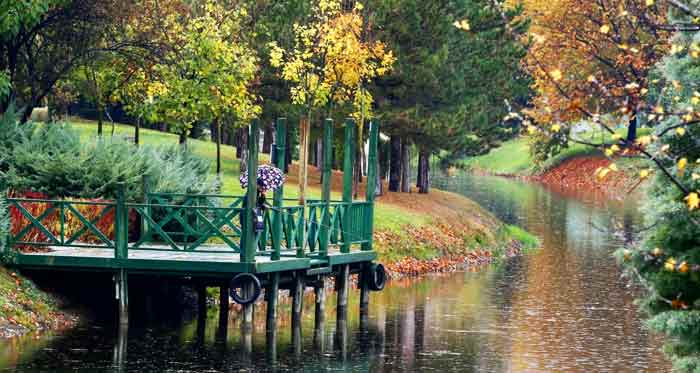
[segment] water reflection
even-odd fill
[[[63,335],[0,342],[0,367],[24,372],[66,370],[101,371],[306,371],[329,370],[354,371],[567,372],[668,371],[670,366],[659,351],[660,341],[648,335],[642,326],[633,303],[634,295],[619,278],[620,274],[610,256],[612,251],[630,239],[639,217],[633,204],[600,205],[595,196],[571,196],[510,180],[483,178],[466,178],[458,181],[451,180],[443,186],[468,195],[481,202],[503,219],[522,226],[541,237],[542,249],[478,272],[431,276],[421,279],[405,279],[391,282],[383,292],[372,294],[368,314],[359,315],[359,290],[352,289],[346,315],[336,307],[335,292],[328,292],[321,324],[315,322],[316,304],[313,291],[307,292],[301,319],[293,319],[290,299],[281,296],[276,332],[266,333],[264,303],[256,306],[254,324],[243,328],[240,310],[232,309],[228,323],[221,323],[215,308],[203,320],[184,321],[176,327],[157,324],[158,317],[146,327],[119,332],[112,326],[76,329]],[[613,225],[620,230],[602,229]]]

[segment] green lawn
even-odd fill
[[[527,137],[520,137],[503,143],[500,147],[493,149],[487,154],[480,156],[467,158],[457,161],[457,167],[497,174],[520,175],[529,175],[535,172],[533,162],[529,154]],[[537,172],[543,172],[559,165],[566,160],[577,157],[591,155],[604,155],[597,149],[583,144],[571,143],[568,148],[562,150],[562,152],[543,163]],[[598,131],[592,131],[578,136],[578,139],[596,143],[612,144],[614,141],[611,134]],[[644,136],[652,133],[652,128],[638,128],[638,136]],[[621,136],[626,136],[627,132],[626,128],[616,132]]]
[[[522,137],[505,142],[499,147],[482,156],[466,158],[458,162],[458,166],[461,167],[478,171],[484,171],[497,174],[518,174],[527,170],[531,165],[529,157],[527,139]]]
[[[378,202],[375,211],[375,220],[377,229],[398,229],[405,224],[422,224],[427,221],[425,216],[408,212],[399,206]],[[222,194],[240,195],[244,193],[238,180],[240,161],[235,158],[235,147],[227,145],[222,145],[222,171],[223,185]],[[177,144],[179,139],[178,135],[142,128],[140,132],[141,144],[164,145]],[[216,160],[216,144],[207,140],[190,139],[187,146],[200,156],[211,161],[213,174],[215,172]],[[72,117],[69,122],[72,127],[78,131],[84,141],[90,141],[97,136],[96,122]],[[133,137],[134,126],[118,124],[115,127],[115,136]],[[308,198],[321,198],[320,183],[309,180]],[[298,198],[298,189],[294,184],[285,188],[284,193],[285,198]],[[111,126],[108,121],[103,128],[105,136],[111,135]],[[260,162],[269,162],[269,154],[260,154]],[[332,198],[341,199],[341,191],[332,191]]]

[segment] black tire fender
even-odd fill
[[[386,283],[387,277],[385,269],[382,264],[372,264],[367,266],[364,273],[365,280],[370,290],[375,291],[380,291],[384,289]]]
[[[248,273],[239,273],[229,282],[229,292],[232,299],[237,303],[243,305],[247,305],[255,302],[259,298],[262,289],[260,281],[254,274]],[[243,287],[252,283],[254,292],[247,297],[244,297],[243,292]]]

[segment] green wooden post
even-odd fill
[[[326,255],[328,251],[329,240],[330,236],[330,208],[332,177],[333,138],[333,123],[332,119],[326,119],[324,123],[323,152],[323,176],[322,197],[324,204],[325,213],[321,221],[321,225],[319,234],[320,240],[320,246],[319,250],[321,255]]]
[[[355,150],[355,134],[356,126],[354,120],[347,118],[345,124],[344,154],[343,181],[343,202],[347,204],[344,208],[344,215],[342,229],[343,243],[341,247],[341,253],[350,253],[351,241],[350,233],[348,230],[350,221],[352,196],[353,169]]]
[[[247,169],[248,173],[248,184],[245,205],[244,217],[245,221],[242,240],[240,260],[244,263],[254,263],[256,247],[255,242],[255,235],[253,221],[254,209],[257,203],[257,180],[258,158],[258,149],[259,133],[257,120],[253,120],[249,126],[248,147],[249,152]]]
[[[362,245],[362,249],[367,251],[372,250],[373,220],[374,220],[374,206],[377,170],[377,158],[379,131],[379,125],[377,121],[373,120],[370,123],[369,143],[368,166],[368,170],[366,188],[366,200],[369,204],[366,210],[368,216],[365,216],[363,224],[365,224],[365,228],[363,231],[367,234],[364,238],[368,241]]]
[[[282,208],[283,206],[283,197],[284,191],[282,185],[276,190],[274,191],[273,202],[274,209],[272,219],[272,230],[273,252],[271,256],[271,260],[280,260],[281,254],[281,250],[283,214]],[[287,131],[285,118],[278,118],[276,125],[276,139],[275,143],[276,165],[280,170],[284,170],[286,162],[286,133]]]
[[[126,186],[123,182],[117,184],[117,192],[115,218],[115,259],[128,259],[128,230],[127,226],[128,222],[128,211],[126,205]]]

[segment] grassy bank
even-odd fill
[[[0,338],[5,338],[23,334],[30,331],[36,330],[57,329],[72,324],[72,320],[65,314],[60,312],[58,303],[54,298],[38,289],[30,280],[10,270],[0,267]]]
[[[571,142],[568,148],[564,149],[558,154],[537,167],[530,156],[527,137],[521,137],[504,142],[500,147],[491,150],[488,154],[462,159],[456,162],[457,167],[477,172],[497,175],[520,176],[529,176],[546,173],[571,159],[581,157],[601,157],[605,155],[599,150],[586,145]],[[579,135],[580,138],[590,142],[610,144],[614,143],[611,134],[597,132]],[[639,128],[638,136],[651,134],[651,128]],[[619,135],[625,137],[627,133],[627,129],[618,130]]]

